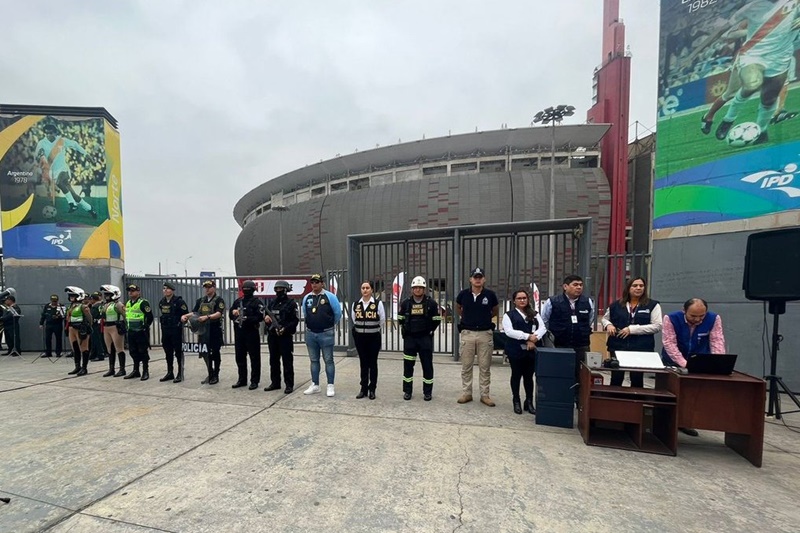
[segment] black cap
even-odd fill
[[[213,280],[205,280],[202,284],[203,287],[206,288],[211,287],[215,287],[215,281]]]
[[[310,281],[313,282],[322,282],[323,280],[322,276],[319,274],[312,274],[310,278]]]
[[[174,291],[176,289],[174,284],[170,282],[166,282],[163,284],[163,288],[166,288]]]
[[[50,123],[49,123],[45,125],[43,129],[45,133],[57,133],[57,129],[54,124]]]
[[[127,292],[136,291],[140,291],[140,287],[138,285],[134,284],[131,284],[126,287]]]
[[[483,277],[485,276],[484,271],[483,269],[479,267],[474,267],[476,268],[473,268],[470,274],[470,277]]]
[[[50,297],[50,300],[53,301],[58,301],[59,299],[58,295],[54,294],[53,293]]]
[[[91,298],[94,299],[99,300],[102,298],[100,293],[98,292],[94,292],[91,294]]]

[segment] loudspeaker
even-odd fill
[[[800,227],[755,233],[748,236],[744,269],[743,288],[746,299],[767,301],[774,300],[800,300]]]

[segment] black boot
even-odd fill
[[[166,382],[172,380],[175,378],[172,367],[169,367],[167,372],[166,375],[159,380],[161,382]]]
[[[141,381],[145,381],[149,379],[149,360],[144,360],[142,363],[143,367],[142,374],[140,379]]]
[[[82,366],[80,370],[76,375],[79,376],[83,376],[87,374],[88,372],[88,364],[90,356],[90,354],[88,350],[82,353]]]
[[[73,355],[74,362],[75,366],[73,370],[69,372],[68,371],[68,375],[77,375],[81,370],[80,356],[80,352],[74,352]]]
[[[524,402],[524,411],[534,415],[536,414],[535,409],[532,402],[528,399],[527,398]]]
[[[520,401],[519,397],[514,397],[512,401],[513,405],[513,409],[516,414],[522,414],[523,410]]]
[[[116,354],[114,353],[110,353],[109,356],[109,370],[101,377],[113,377],[115,373],[115,366]]]
[[[122,379],[129,379],[140,378],[141,376],[139,369],[139,362],[134,356],[133,365],[133,370]]]
[[[218,384],[219,382],[219,368],[213,370],[208,383],[212,385],[214,384]]]
[[[179,383],[183,381],[184,375],[184,369],[183,365],[184,359],[183,354],[177,356],[177,363],[178,369],[177,374],[172,383]]]
[[[68,372],[68,375],[75,375],[79,372],[81,368],[80,359],[80,348],[77,342],[72,342],[72,353],[74,361],[75,367],[72,371]]]
[[[119,364],[119,369],[114,375],[114,377],[124,377],[126,374],[126,356],[124,351],[120,351],[118,354]]]

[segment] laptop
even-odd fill
[[[689,374],[700,374],[729,375],[733,372],[737,357],[737,354],[692,354],[687,361],[686,368]]]

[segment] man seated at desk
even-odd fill
[[[688,357],[693,354],[701,353],[726,354],[722,323],[719,315],[708,311],[708,306],[706,301],[700,298],[691,298],[684,303],[682,311],[677,311],[664,316],[662,330],[662,340],[663,348],[661,356],[663,363],[668,366],[686,367]],[[691,428],[678,428],[684,433],[691,436],[698,436],[698,432]]]

